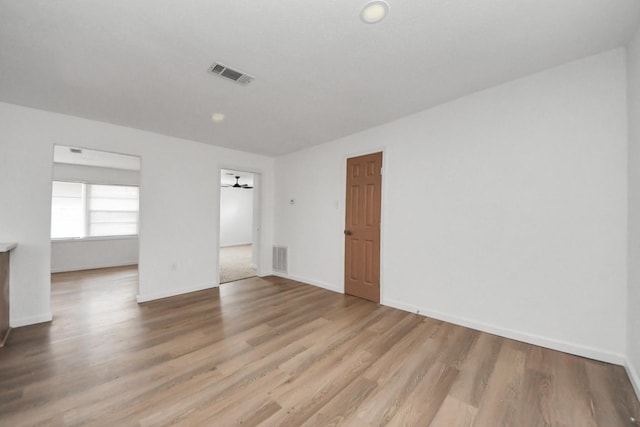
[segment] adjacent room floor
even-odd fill
[[[252,265],[252,244],[244,245],[224,247],[220,248],[220,283],[225,283],[242,279],[256,276],[256,269]]]
[[[125,267],[53,275],[52,294],[53,322],[15,329],[0,354],[0,425],[90,425],[119,426],[205,425],[324,426],[328,425],[453,426],[630,426],[640,414],[640,406],[623,368],[518,342],[398,310],[290,280],[273,277],[247,279],[213,289],[141,304],[136,304],[137,268]]]

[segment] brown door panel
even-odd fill
[[[376,153],[368,155],[347,159],[347,176],[345,228],[345,293],[378,302],[380,293],[380,227],[381,205],[381,181],[382,153]]]

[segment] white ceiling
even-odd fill
[[[509,80],[624,44],[639,23],[640,0],[390,0],[390,13],[382,23],[368,26],[358,19],[363,0],[342,0],[261,2],[253,0],[180,0],[90,1],[0,0],[0,101],[84,117],[251,152],[278,155],[344,136]],[[206,72],[215,60],[255,76],[255,81],[246,88]],[[223,123],[213,124],[209,117],[216,111],[226,114]]]

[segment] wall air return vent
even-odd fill
[[[273,249],[272,268],[274,272],[287,273],[288,271],[288,248],[284,246],[278,246],[274,245]]]
[[[215,74],[243,85],[247,85],[253,81],[254,77],[247,74],[243,72],[236,70],[230,68],[225,65],[218,63],[214,63],[209,69],[209,73]]]

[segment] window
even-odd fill
[[[52,217],[51,238],[78,238],[84,236],[85,223],[84,225],[85,195],[84,184],[72,182],[55,182],[54,180],[52,194]]]
[[[54,181],[52,191],[52,215],[51,238],[83,238],[87,237],[136,235],[138,231],[139,188],[134,186],[102,185]]]
[[[88,185],[88,222],[89,236],[137,235],[138,209],[138,197],[139,187],[104,185]]]

